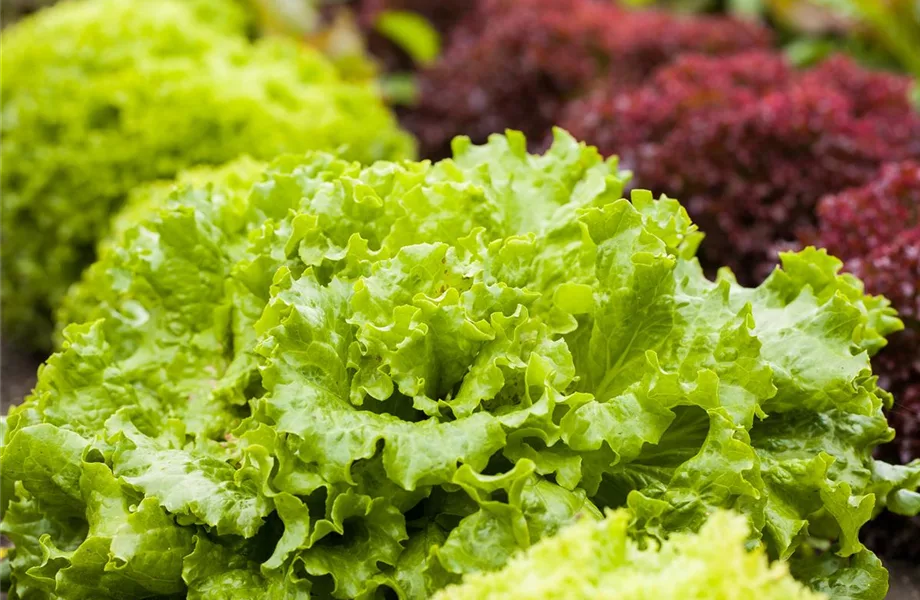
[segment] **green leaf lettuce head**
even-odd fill
[[[105,270],[112,260],[107,254],[124,247],[124,236],[134,227],[142,224],[170,201],[170,197],[178,189],[193,187],[212,189],[206,201],[212,205],[211,210],[223,210],[228,216],[246,208],[250,189],[259,179],[268,165],[245,155],[218,167],[196,167],[180,172],[173,181],[158,181],[141,185],[131,190],[124,205],[111,219],[108,232],[97,245],[99,259],[87,268],[80,281],[70,287],[65,298],[55,316],[56,329],[54,338],[55,346],[60,347],[62,340],[61,331],[65,325],[83,320],[94,308],[99,299],[95,280],[105,277]],[[245,239],[236,240],[242,243]]]
[[[522,554],[515,555],[501,571],[466,575],[462,585],[450,586],[435,595],[433,600],[482,600],[514,598],[520,600],[555,598],[562,600],[612,599],[621,600],[674,600],[755,598],[759,600],[819,600],[826,597],[809,590],[793,579],[782,562],[770,565],[761,547],[752,552],[745,551],[744,544],[749,532],[744,518],[724,511],[715,512],[697,534],[677,533],[660,546],[654,543],[643,548],[628,536],[629,512],[620,508],[599,522],[587,518],[567,527],[555,536],[541,541]]]
[[[707,281],[693,255],[701,237],[677,201],[640,191],[622,199],[626,173],[559,130],[545,156],[528,155],[524,137],[512,131],[478,147],[458,137],[451,161],[380,163],[366,167],[322,153],[281,157],[267,167],[246,196],[219,182],[178,186],[153,214],[125,226],[67,300],[63,348],[42,366],[33,396],[10,413],[2,461],[3,532],[15,543],[11,575],[19,597],[130,598],[186,593],[188,598],[372,598],[386,587],[402,598],[425,598],[470,573],[500,569],[512,556],[582,516],[628,507],[633,531],[648,541],[699,530],[717,510],[730,509],[747,519],[751,547],[761,542],[771,558],[786,561],[798,579],[834,598],[884,598],[888,574],[857,538],[861,525],[882,509],[917,512],[920,465],[892,466],[873,460],[872,450],[893,435],[881,411],[891,397],[877,387],[868,358],[900,324],[884,299],[865,296],[857,279],[837,273],[841,263],[814,249],[784,256],[784,266],[757,289],[742,288],[726,273]]]
[[[245,153],[264,160],[284,152],[341,149],[347,158],[366,162],[407,157],[414,151],[411,139],[399,129],[371,82],[347,82],[320,53],[288,41],[275,39],[248,41],[248,15],[235,0],[75,0],[44,10],[4,31],[2,46],[2,128],[0,192],[2,196],[2,304],[4,337],[39,348],[49,345],[50,317],[66,290],[94,256],[96,242],[106,232],[109,216],[123,204],[131,189],[143,182],[174,177],[180,170],[196,165],[218,165]]]

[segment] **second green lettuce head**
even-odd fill
[[[363,161],[410,156],[413,142],[397,126],[370,84],[344,81],[322,56],[305,48],[277,40],[248,41],[248,17],[235,0],[77,0],[47,9],[5,31],[2,43],[2,209],[2,304],[4,336],[37,347],[48,346],[51,312],[94,254],[96,242],[108,227],[108,219],[137,183],[174,176],[181,169],[200,164],[221,164],[244,153],[269,159],[282,152],[342,148],[346,157]]]
[[[451,586],[435,595],[434,600],[677,600],[824,600],[826,596],[812,592],[793,579],[784,564],[769,564],[761,547],[750,553],[745,550],[745,540],[749,533],[742,518],[723,511],[716,512],[697,534],[677,533],[660,546],[654,542],[642,547],[628,536],[629,511],[612,512],[602,521],[586,518],[512,558],[502,571],[472,574],[466,577],[462,585]]]

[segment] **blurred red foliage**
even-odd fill
[[[627,90],[641,84],[657,68],[684,52],[723,54],[770,46],[770,32],[759,26],[723,17],[680,16],[658,11],[628,11],[608,2],[592,0],[481,0],[451,34],[443,58],[431,68],[420,73],[420,102],[406,117],[405,123],[420,139],[423,157],[439,158],[448,154],[450,140],[457,135],[466,134],[479,143],[490,134],[509,128],[522,130],[531,140],[539,143],[557,121],[565,104],[599,85],[609,90]]]

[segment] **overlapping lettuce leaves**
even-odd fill
[[[93,268],[65,312],[80,323],[65,328],[63,349],[43,366],[34,395],[11,413],[3,461],[4,531],[17,543],[12,575],[20,596],[88,595],[123,598],[186,593],[189,598],[265,597],[370,598],[388,588],[401,598],[424,598],[468,573],[501,568],[514,553],[559,530],[580,514],[626,506],[635,532],[662,540],[674,532],[698,530],[716,510],[731,509],[747,517],[751,547],[763,543],[771,558],[789,560],[797,577],[836,598],[883,598],[888,575],[858,538],[859,527],[877,511],[917,512],[920,465],[894,467],[873,460],[872,449],[892,436],[881,410],[891,398],[876,386],[867,358],[899,324],[884,300],[864,296],[858,280],[838,274],[839,262],[814,249],[793,255],[758,289],[742,289],[726,273],[709,282],[692,256],[701,237],[677,201],[638,192],[623,200],[624,172],[560,131],[545,156],[528,156],[522,135],[495,136],[483,147],[456,139],[453,159],[437,163],[378,163],[366,168],[322,154],[281,158],[268,167],[245,201],[212,187],[181,187],[155,216],[128,228]],[[170,558],[148,565],[148,549],[155,539],[169,540]]]
[[[655,544],[643,548],[629,537],[630,513],[622,508],[607,515],[603,521],[583,520],[566,528],[555,537],[543,540],[525,552],[512,558],[504,568],[497,572],[470,574],[461,585],[450,586],[434,595],[435,600],[482,600],[514,598],[521,600],[541,600],[546,598],[631,600],[636,599],[725,600],[741,598],[756,598],[760,600],[819,600],[826,597],[809,590],[793,579],[783,563],[770,564],[761,549],[748,553],[743,546],[748,533],[744,519],[725,511],[715,512],[697,534],[677,533],[660,546]]]
[[[0,136],[2,223],[2,319],[4,340],[43,350],[50,348],[51,318],[67,289],[94,260],[96,243],[107,233],[109,221],[136,186],[159,179],[171,179],[181,171],[197,165],[219,165],[245,154],[267,160],[281,153],[314,150],[340,151],[351,160],[403,159],[414,154],[414,144],[382,102],[378,88],[369,80],[350,81],[316,49],[272,37],[251,41],[251,19],[244,2],[233,0],[80,0],[58,4],[13,25],[3,33]]]

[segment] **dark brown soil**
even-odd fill
[[[887,565],[891,575],[891,587],[888,596],[888,600],[920,600],[920,565],[916,564],[898,563],[891,563]]]
[[[54,3],[57,0],[0,0],[0,26],[5,27],[11,25],[22,18],[44,7]]]
[[[11,405],[19,403],[31,390],[35,382],[37,368],[41,361],[41,357],[20,351],[4,342],[0,342],[0,412],[5,415]]]

